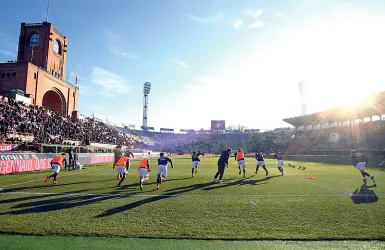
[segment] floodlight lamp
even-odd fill
[[[145,82],[144,87],[144,91],[143,89],[144,94],[147,94],[147,96],[150,92],[151,87],[151,83],[149,82]]]

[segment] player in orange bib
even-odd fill
[[[56,178],[59,173],[61,168],[67,166],[67,162],[65,156],[66,158],[66,153],[61,153],[63,154],[54,157],[51,161],[51,167],[53,171],[53,174],[49,176],[46,176],[45,181],[46,182],[51,178],[53,178],[53,183],[56,184],[57,184]]]
[[[121,150],[121,146],[119,144],[114,151],[114,164],[117,160],[121,159],[120,158],[123,154]],[[119,172],[116,178],[118,180],[122,179],[121,178],[121,176]]]
[[[243,168],[243,176],[245,179],[246,163],[244,157],[244,153],[243,153],[241,148],[239,148],[236,156],[237,158],[238,163],[239,175],[241,175],[241,165]]]
[[[125,156],[127,155],[122,155],[119,159],[115,160],[114,165],[113,163],[113,168],[114,170],[116,165],[117,169],[118,175],[120,177],[120,181],[117,186],[121,186],[120,185],[124,180],[126,177],[127,171],[127,167],[129,164],[129,157]]]
[[[144,181],[148,181],[149,177],[149,172],[151,171],[150,166],[149,160],[148,159],[145,159],[141,160],[138,167],[138,171],[140,180],[140,188],[143,192],[143,185]]]

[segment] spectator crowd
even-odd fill
[[[91,143],[122,145],[131,148],[135,147],[136,141],[132,136],[123,133],[114,127],[108,126],[102,122],[95,121],[91,118],[79,119],[68,116],[64,116],[53,111],[44,108],[40,106],[29,105],[10,99],[0,97],[0,135],[8,141],[20,140],[20,136],[15,135],[25,134],[24,138],[31,138],[31,142],[53,144],[63,144],[63,142],[74,141],[79,142],[80,145],[88,145]]]
[[[19,141],[52,144],[87,145],[93,143],[126,146],[131,149],[140,148],[148,150],[173,152],[177,151],[188,152],[196,151],[209,152],[218,152],[226,148],[243,148],[251,152],[258,150],[266,152],[280,150],[292,153],[309,152],[340,151],[360,148],[375,149],[385,148],[385,120],[373,121],[346,126],[340,126],[321,129],[315,129],[303,131],[297,131],[293,129],[268,131],[261,133],[229,133],[221,134],[217,133],[207,134],[190,133],[186,134],[162,133],[153,132],[143,135],[138,131],[125,131],[126,129],[118,128],[90,118],[79,119],[74,117],[64,116],[51,110],[39,106],[23,104],[12,99],[0,97],[0,135],[1,143],[14,143]]]

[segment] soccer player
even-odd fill
[[[383,160],[378,166],[382,172],[383,170],[384,172],[385,160],[385,149],[383,149],[381,151],[381,155]]]
[[[126,151],[125,154],[127,157],[132,157],[133,159],[135,157],[132,152],[128,151]],[[130,167],[130,158],[129,158],[128,163],[126,166],[126,167],[127,172]]]
[[[268,172],[265,165],[266,165],[265,162],[264,157],[262,153],[263,152],[256,151],[256,153],[255,157],[257,161],[256,172],[255,172],[257,175],[260,166],[262,165],[262,166],[266,173],[266,177],[268,174]]]
[[[67,154],[63,152],[61,155],[56,156],[51,160],[50,164],[53,171],[53,174],[49,176],[46,176],[45,181],[46,182],[51,178],[53,178],[53,183],[56,184],[57,184],[57,182],[56,178],[60,171],[60,168],[63,167],[67,168],[67,162],[65,157],[66,155]]]
[[[351,154],[351,158],[352,164],[356,167],[354,168],[358,168],[363,177],[363,181],[366,182],[366,177],[368,176],[375,184],[374,176],[372,176],[364,170],[368,163],[368,158],[365,154],[361,152],[357,152],[353,150],[352,150]]]
[[[114,162],[115,162],[120,159],[120,158],[122,155],[121,146],[119,145],[117,146],[116,147],[114,151]],[[119,172],[116,178],[118,180],[122,179],[121,178],[121,174]],[[114,169],[114,164],[113,167]]]
[[[237,152],[234,152],[234,160],[237,161]]]
[[[232,150],[232,149],[229,148],[225,151],[223,151],[219,159],[218,160],[218,170],[214,178],[213,182],[216,183],[221,183],[222,178],[224,173],[225,167],[228,166],[228,160],[231,154]],[[219,180],[217,180],[217,179],[219,175]]]
[[[284,175],[283,168],[283,157],[282,153],[281,153],[278,151],[276,151],[275,156],[274,154],[273,158],[278,160],[277,166],[279,171],[280,171],[282,176]]]
[[[143,185],[144,181],[148,181],[149,177],[149,172],[151,171],[150,167],[150,163],[148,159],[144,159],[140,161],[138,168],[139,175],[140,181],[140,188],[143,192]]]
[[[113,168],[114,169],[116,165],[117,166],[117,170],[118,174],[120,180],[117,186],[121,186],[119,185],[125,180],[127,172],[127,167],[129,163],[129,157],[124,154],[118,159],[114,161]]]
[[[199,155],[200,157],[200,155],[204,156],[204,154],[203,154],[199,151],[198,153],[194,152],[192,152],[192,177],[194,177],[194,169],[195,171],[195,175],[198,171],[198,167],[200,163]]]
[[[158,159],[157,179],[157,189],[159,189],[162,182],[163,181],[165,181],[167,174],[168,163],[170,163],[172,168],[174,168],[174,166],[172,160],[169,158],[164,156],[164,153],[160,153],[160,157]]]
[[[68,171],[70,171],[71,169],[72,166],[72,170],[76,170],[75,169],[76,162],[75,160],[75,156],[74,152],[72,148],[69,148],[68,151],[69,164],[63,169],[67,170],[66,168],[68,167]]]
[[[236,154],[236,155],[238,162],[239,175],[241,175],[241,165],[243,168],[243,177],[245,178],[246,163],[244,157],[244,153],[243,153],[241,148],[239,148],[237,153]]]

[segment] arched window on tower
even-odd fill
[[[39,34],[35,33],[31,35],[30,40],[30,44],[29,42],[30,47],[38,47],[39,45],[40,38]]]
[[[54,52],[59,53],[57,54],[61,55],[61,44],[59,40],[55,40],[54,43],[54,44],[53,48]]]

